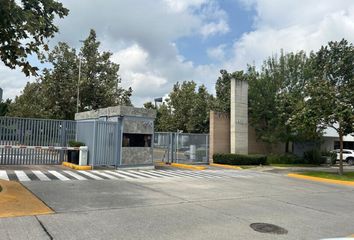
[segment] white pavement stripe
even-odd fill
[[[48,172],[53,175],[59,179],[63,181],[69,181],[70,179],[56,171],[52,170],[49,170]]]
[[[191,178],[195,177],[187,174],[181,174],[181,173],[177,171],[165,170],[158,170],[162,173],[160,174],[167,174],[173,177],[181,177],[179,178],[183,177]]]
[[[19,181],[31,181],[31,179],[26,175],[24,171],[18,170],[16,171],[14,171]]]
[[[134,178],[137,179],[143,179],[144,177],[130,173],[126,171],[118,170],[115,171],[119,173],[125,174],[132,177],[134,180]]]
[[[50,181],[52,180],[48,178],[45,174],[38,170],[32,170],[33,173],[42,181]]]
[[[73,177],[77,179],[78,180],[87,180],[89,179],[85,178],[82,176],[74,172],[70,171],[66,171],[68,170],[64,171],[64,172]]]
[[[82,170],[77,171],[87,176],[97,180],[104,180],[104,179],[89,172]]]
[[[139,171],[135,171],[137,175],[138,174],[142,176],[145,176],[147,178],[160,178],[164,176],[160,175],[157,175],[149,174],[145,172],[142,170],[137,170]],[[133,170],[131,170],[128,172],[133,172]]]
[[[106,173],[100,172],[96,170],[92,170],[94,171],[90,171],[92,172],[99,175],[106,177],[110,179],[119,179],[117,177],[110,175]]]
[[[177,172],[179,174],[189,176],[195,178],[204,178],[196,173],[185,171],[175,170],[177,171],[173,171],[173,172]]]
[[[107,173],[112,174],[120,177],[126,179],[133,179],[131,177],[121,174],[115,171],[107,170],[104,172],[109,172]]]
[[[9,180],[6,170],[0,170],[0,179],[5,180]]]
[[[164,178],[175,177],[171,175],[167,175],[161,174],[156,171],[152,170],[153,171],[145,170],[140,170],[139,173],[143,173],[147,175],[153,176],[157,178]]]

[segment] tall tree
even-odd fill
[[[343,39],[338,42],[329,42],[327,46],[322,46],[319,51],[311,55],[311,65],[314,72],[314,76],[312,80],[306,84],[306,101],[303,106],[294,116],[295,122],[301,126],[314,124],[318,127],[318,131],[327,128],[331,128],[338,132],[340,144],[340,164],[339,173],[343,175],[343,137],[348,134],[354,132],[354,96],[353,92],[354,86],[354,46]]]
[[[21,117],[42,118],[47,118],[51,116],[46,110],[45,104],[46,100],[42,93],[42,85],[38,81],[30,83],[28,82],[25,87],[20,96],[16,96],[14,102],[9,106],[9,110],[8,115],[11,116]]]
[[[185,81],[181,84],[177,82],[170,93],[168,98],[156,108],[151,102],[144,103],[144,107],[150,109],[157,109],[157,116],[155,122],[155,131],[173,131],[182,130],[183,132],[198,133],[207,133],[209,130],[209,113],[210,107],[213,101],[213,97],[207,91],[206,87],[203,85],[199,86],[197,92],[196,91],[197,84],[193,81]]]
[[[95,34],[92,30],[82,49],[82,56],[77,55],[75,49],[71,48],[65,43],[60,43],[49,53],[47,61],[51,67],[44,69],[43,74],[37,79],[36,83],[30,84],[25,89],[20,97],[16,98],[10,110],[10,114],[18,116],[46,117],[60,119],[73,119],[76,111],[77,103],[77,89],[79,83],[79,96],[80,102],[79,111],[83,111],[116,105],[131,105],[130,98],[132,90],[130,89],[126,90],[119,86],[121,80],[118,75],[119,65],[112,63],[109,59],[111,53],[105,52],[101,54],[98,50],[99,44],[95,39]],[[79,65],[80,57],[82,61],[82,77],[80,82],[78,82]],[[39,95],[33,95],[34,87],[40,89]],[[23,102],[26,98],[28,108],[24,108]],[[37,111],[39,106],[42,111]]]
[[[62,18],[68,14],[68,9],[64,8],[62,4],[54,0],[23,0],[19,1],[11,0],[0,0],[0,56],[3,63],[10,68],[20,67],[27,76],[31,74],[36,75],[37,68],[27,61],[27,57],[34,54],[41,55],[41,49],[48,50],[46,40],[53,37],[56,32],[58,32],[58,27],[53,24],[54,20],[56,16]]]
[[[230,103],[231,87],[231,79],[243,79],[244,75],[243,71],[238,71],[231,73],[229,73],[225,70],[220,70],[220,72],[221,76],[219,76],[215,86],[216,94],[216,96],[213,108],[216,111],[229,113],[230,111],[230,107],[231,101]]]
[[[9,107],[12,101],[11,99],[6,99],[5,101],[1,101],[0,104],[0,116],[4,116],[7,115],[8,111],[9,111]]]
[[[130,98],[132,91],[132,89],[125,90],[120,87],[121,80],[118,74],[119,69],[119,65],[114,63],[110,59],[113,53],[105,52],[100,53],[99,50],[100,43],[96,38],[96,34],[94,30],[91,30],[88,38],[84,41],[84,45],[81,49],[82,59],[82,74],[80,86],[81,94],[86,97],[80,99],[80,110],[90,110],[119,104],[124,105],[131,105]]]

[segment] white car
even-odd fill
[[[348,149],[343,149],[343,161],[347,162],[349,165],[353,165],[354,163],[354,150]],[[334,150],[337,154],[337,160],[341,159],[340,158],[340,149],[336,149]]]

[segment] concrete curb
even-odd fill
[[[10,181],[0,180],[1,185],[3,189],[0,193],[0,218],[10,217],[25,216],[41,215],[46,214],[51,214],[55,212],[47,206],[39,199],[19,183],[18,182]]]
[[[77,170],[92,170],[92,166],[82,166],[75,164],[67,162],[62,162],[62,164],[63,166],[71,168]]]
[[[334,184],[349,186],[354,186],[354,182],[349,181],[345,181],[339,180],[329,179],[317,177],[308,176],[299,174],[291,173],[290,173],[286,175],[289,177],[300,179],[313,181],[318,182]]]
[[[207,169],[207,167],[203,166],[198,166],[185,164],[175,163],[167,164],[163,162],[155,162],[155,164],[159,166],[163,166],[179,168],[191,170],[196,170],[198,171]]]
[[[208,165],[212,166],[219,167],[223,168],[232,169],[242,170],[242,168],[238,166],[231,165],[221,164],[211,163]]]

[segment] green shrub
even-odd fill
[[[325,158],[330,157],[331,161],[331,164],[334,165],[336,163],[337,159],[337,153],[333,151],[324,151],[320,154]],[[325,160],[327,160],[326,158]]]
[[[69,147],[76,147],[85,146],[85,144],[84,143],[72,140],[68,142]]]
[[[305,163],[303,159],[293,154],[287,153],[289,154],[272,154],[267,156],[267,160],[268,164],[303,164]]]
[[[304,153],[304,157],[303,157],[306,164],[322,164],[326,162],[326,158],[321,157],[321,154],[319,150],[317,149],[312,149],[305,152]]]
[[[263,165],[267,163],[267,157],[264,155],[251,155],[231,154],[215,154],[214,153],[213,158],[214,163],[222,164],[237,165],[258,165],[262,164]]]

